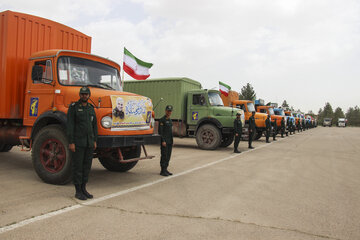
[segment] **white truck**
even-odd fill
[[[339,118],[337,124],[338,127],[346,127],[346,119],[344,118]]]

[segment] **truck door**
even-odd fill
[[[30,64],[30,79],[28,79],[26,91],[25,95],[24,116],[24,125],[32,126],[38,117],[44,112],[52,109],[54,97],[53,76],[52,62],[49,58],[48,60],[38,60],[33,62],[33,64]]]
[[[205,118],[203,117],[208,117],[208,104],[206,100],[206,97],[205,93],[190,93],[188,96],[188,108],[187,121],[189,125],[196,125],[200,119]]]

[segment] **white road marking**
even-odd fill
[[[204,165],[194,168],[187,170],[183,172],[166,177],[141,185],[131,188],[114,193],[98,198],[92,200],[88,200],[82,204],[78,204],[58,210],[41,215],[12,224],[0,228],[0,234],[19,228],[38,221],[69,212],[83,207],[88,205],[92,205],[97,203],[129,193],[145,188],[155,185],[159,183],[167,181],[172,179],[178,177],[191,173],[195,171],[203,169],[220,163],[250,152],[266,147],[270,145],[275,142],[271,142],[270,144],[265,144],[250,150],[237,154],[233,154],[227,157]],[[281,141],[284,139],[279,139],[277,142]]]

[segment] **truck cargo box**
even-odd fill
[[[0,106],[0,119],[21,119],[23,115],[23,107],[28,67],[28,59],[33,53],[50,49],[63,49],[80,51],[90,53],[91,51],[91,37],[88,36],[74,29],[50,20],[26,14],[9,11],[0,12]]]
[[[149,97],[152,101],[154,106],[159,103],[155,110],[155,118],[157,119],[161,118],[164,114],[166,105],[173,105],[173,110],[171,118],[185,121],[187,108],[186,107],[187,94],[186,93],[190,90],[194,90],[201,89],[201,84],[194,80],[187,78],[164,78],[162,79],[150,79],[142,81],[137,80],[135,81],[124,81],[124,91],[130,92],[138,94]],[[165,100],[160,101],[161,97]]]

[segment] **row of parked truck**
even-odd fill
[[[216,90],[203,89],[200,83],[188,78],[172,78],[122,82],[120,75],[120,65],[108,59],[91,54],[91,37],[64,25],[42,18],[26,14],[9,11],[0,13],[0,108],[0,152],[9,152],[13,146],[20,145],[24,151],[31,151],[32,163],[37,174],[45,182],[55,184],[65,184],[71,180],[71,156],[66,135],[67,119],[67,112],[70,104],[78,100],[80,87],[87,86],[91,89],[90,102],[94,105],[98,127],[98,142],[94,155],[107,170],[114,171],[127,171],[133,168],[139,160],[153,158],[147,154],[145,146],[149,144],[158,144],[160,139],[157,133],[157,120],[164,115],[165,105],[173,105],[173,132],[176,137],[194,137],[200,149],[211,150],[229,146],[233,141],[233,122],[237,113],[241,113],[243,125],[244,137],[248,137],[247,126],[250,113],[255,111],[257,131],[255,139],[261,138],[265,128],[265,120],[268,113],[273,119],[290,118],[292,123],[313,121],[300,113],[289,112],[271,105],[265,105],[263,101],[239,100],[237,93],[232,91],[226,99]],[[117,110],[124,114],[114,114]]]

